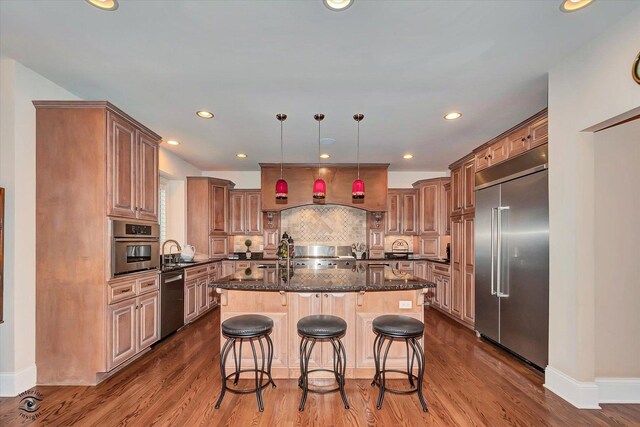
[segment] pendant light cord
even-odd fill
[[[359,157],[359,153],[360,133],[360,121],[358,121],[357,130],[357,178],[360,179],[360,172]]]
[[[321,122],[322,121],[318,120],[318,179],[320,179],[320,164],[321,160],[320,156],[321,152],[320,143],[320,135],[321,137],[320,128]]]
[[[280,179],[283,179],[283,124],[282,120],[280,121],[281,127],[281,170]]]

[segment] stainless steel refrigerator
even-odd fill
[[[513,164],[506,164],[497,170],[480,171],[476,176],[475,245],[476,330],[483,336],[506,348],[515,354],[541,368],[547,366],[548,358],[549,274],[548,180],[546,147]]]

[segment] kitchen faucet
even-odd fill
[[[168,239],[163,242],[161,254],[161,263],[164,264],[165,258],[165,248],[166,244],[170,242],[173,243],[169,250],[171,254],[171,248],[176,247],[178,251],[182,251],[180,244],[176,240],[170,239]]]

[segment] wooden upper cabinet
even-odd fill
[[[134,126],[110,111],[107,115],[107,169],[108,215],[136,218],[137,209],[136,202],[136,131]]]
[[[478,152],[475,157],[475,167],[476,171],[479,171],[484,169],[488,167],[489,165],[489,159],[490,151],[489,147],[486,148]]]
[[[489,148],[489,166],[492,166],[501,162],[507,159],[509,154],[508,151],[508,142],[506,138],[492,144]]]
[[[213,183],[211,183],[210,186],[210,234],[226,234],[228,229],[227,226],[227,214],[228,192],[227,187]]]
[[[402,226],[404,235],[415,235],[418,231],[418,217],[417,213],[418,209],[418,194],[414,191],[402,192]]]
[[[452,196],[451,187],[451,183],[447,182],[443,187],[443,197],[441,201],[441,208],[442,216],[441,220],[442,222],[441,229],[444,230],[444,235],[450,235],[450,223]]]
[[[245,193],[241,191],[231,191],[229,196],[230,214],[229,234],[237,234],[241,235],[245,233]]]
[[[463,175],[463,212],[469,212],[475,209],[475,164],[474,159],[470,159],[470,160],[464,163],[462,167]]]
[[[107,214],[113,216],[157,221],[159,176],[158,157],[158,141],[148,136],[127,121],[109,110],[107,114]]]
[[[261,192],[257,190],[234,190],[229,193],[230,219],[229,233],[236,235],[261,235],[263,230],[263,223],[261,203]]]
[[[546,116],[535,122],[529,126],[529,131],[528,138],[530,141],[530,149],[544,144],[548,142],[548,117]]]
[[[462,181],[462,165],[459,165],[451,169],[451,175],[452,209],[452,215],[458,214],[462,212],[463,204],[463,199],[462,194],[463,190]]]
[[[158,217],[159,169],[159,156],[157,143],[142,132],[137,132],[138,158],[138,182],[137,187],[138,193],[138,218],[148,220],[157,221]]]
[[[401,214],[401,208],[402,210],[401,193],[389,190],[387,197],[387,211],[385,217],[385,222],[386,226],[385,229],[386,233],[391,234],[402,234]]]
[[[475,323],[475,269],[474,246],[474,217],[465,215],[463,218],[463,250],[464,252],[462,270],[462,285],[463,303],[462,320],[471,325]]]
[[[512,133],[506,138],[507,142],[508,156],[509,158],[518,155],[527,151],[530,147],[530,138],[528,138],[529,128],[525,127]]]
[[[439,234],[440,226],[439,221],[440,215],[439,208],[441,195],[440,194],[442,186],[440,184],[438,180],[436,182],[420,185],[419,189],[420,195],[420,234]]]

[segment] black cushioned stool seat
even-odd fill
[[[219,409],[226,391],[238,394],[256,393],[259,411],[263,412],[262,390],[270,384],[274,387],[276,386],[271,376],[271,370],[273,354],[273,344],[269,335],[272,331],[274,325],[273,320],[268,317],[261,315],[251,314],[253,315],[242,315],[230,318],[224,321],[221,326],[223,336],[227,338],[220,352],[220,370],[222,378],[221,393],[214,408]],[[240,389],[227,386],[227,381],[234,377],[233,384],[237,386],[241,373],[253,372],[255,380],[255,387],[248,389]],[[241,369],[243,341],[249,344],[253,357],[253,367],[249,369]],[[229,355],[232,350],[235,369],[231,374],[226,375],[226,361]],[[261,363],[259,367],[255,343],[259,343],[261,358]],[[263,338],[266,342],[267,351],[264,347]],[[266,374],[267,381],[262,380]],[[235,350],[238,343],[238,351]]]
[[[401,315],[383,315],[375,318],[372,323],[372,329],[376,336],[373,345],[373,350],[376,372],[371,385],[379,386],[379,394],[377,406],[378,411],[382,408],[384,397],[384,392],[388,391],[397,394],[404,394],[417,393],[424,412],[428,410],[422,391],[424,372],[424,353],[419,340],[424,334],[424,323],[412,317]],[[388,352],[394,340],[398,341],[404,340],[407,353],[407,370],[386,369],[386,363]],[[386,387],[386,374],[389,372],[399,373],[407,376],[410,388],[406,390],[391,389]],[[417,361],[418,374],[414,375],[414,361]]]
[[[383,334],[402,338],[408,337],[423,336],[424,324],[420,321],[411,317],[400,315],[383,315],[375,318],[372,323],[373,331],[378,334]]]
[[[346,351],[340,339],[346,334],[347,327],[347,323],[339,317],[330,315],[311,315],[303,318],[298,321],[297,326],[298,333],[302,338],[300,344],[300,368],[301,374],[298,381],[298,386],[303,389],[299,410],[303,412],[308,392],[318,393],[323,394],[331,392],[340,391],[342,399],[345,409],[349,409],[349,406],[344,388],[346,367]],[[309,361],[314,347],[317,341],[328,341],[332,344],[333,352],[333,369],[323,369],[321,368],[309,370]],[[330,389],[309,389],[309,373],[320,371],[329,372],[334,374],[335,379],[338,385],[334,388]]]
[[[335,336],[336,337],[344,335],[346,333],[347,325],[346,321],[339,317],[330,315],[312,315],[301,318],[297,324],[298,334],[310,337],[319,337],[326,338]]]
[[[241,315],[225,320],[222,324],[222,331],[225,336],[233,336],[237,338],[243,337],[249,337],[266,334],[272,330],[274,325],[273,320],[268,317],[261,315],[251,314],[253,315]]]

